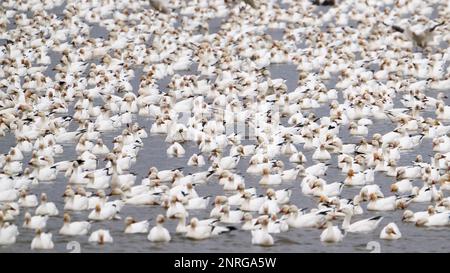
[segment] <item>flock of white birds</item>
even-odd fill
[[[321,229],[320,241],[339,244],[350,233],[379,233],[379,239],[400,240],[402,234],[396,223],[403,221],[424,228],[450,226],[450,107],[445,103],[450,89],[449,42],[450,2],[437,0],[344,0],[340,1],[276,0],[235,1],[225,0],[2,0],[0,7],[0,139],[12,135],[16,141],[0,159],[0,245],[13,245],[21,235],[20,228],[35,230],[35,236],[29,243],[32,249],[54,249],[53,233],[99,244],[113,243],[114,234],[107,229],[92,230],[92,222],[123,221],[123,233],[146,233],[150,242],[170,242],[174,235],[194,240],[209,240],[237,232],[248,233],[248,243],[266,246],[277,244],[272,234],[288,232],[293,229]],[[199,171],[186,174],[181,168],[157,169],[148,159],[148,174],[135,174],[130,170],[145,152],[143,139],[164,135],[168,157],[184,157],[186,165]],[[292,64],[298,68],[298,81],[295,90],[289,90],[283,78],[272,78],[268,67],[274,64]],[[166,210],[152,221],[119,214],[125,206],[162,207]],[[428,159],[419,156],[408,165],[400,165],[402,155],[420,148],[424,139],[431,139],[433,153]],[[51,200],[46,193],[37,194],[38,189],[47,182],[66,187],[60,200]],[[199,196],[197,190],[207,184],[219,184],[224,189],[215,196]],[[376,119],[392,125],[395,129],[384,134],[368,132]],[[299,197],[314,200],[314,208],[299,208],[291,202]],[[389,213],[403,209],[403,217],[389,223],[384,221],[383,213]],[[342,182],[326,176],[329,168],[338,168],[346,177]],[[75,147],[76,156],[67,161],[60,158],[68,147]],[[360,192],[349,200],[340,196],[351,186]],[[281,29],[284,37],[278,41],[266,32],[270,29]],[[429,207],[424,211],[413,211],[407,208],[412,203],[422,203]],[[91,34],[94,24],[107,30],[103,38]],[[218,31],[211,31],[208,21],[222,18]],[[88,211],[87,220],[71,221],[79,211]],[[360,138],[357,143],[343,141],[342,132]],[[318,117],[311,110],[326,106],[329,114]],[[245,184],[250,175],[260,182],[256,188]],[[47,230],[48,221],[59,222],[60,230]],[[205,210],[205,219],[190,216],[194,210]],[[198,152],[186,154],[186,143],[196,145]],[[390,192],[381,192],[380,183],[391,183]],[[168,221],[178,222],[175,231],[163,226]],[[104,134],[115,134],[112,143],[103,142]],[[246,174],[236,171],[237,164],[245,164]],[[379,215],[368,218],[365,211],[380,211]],[[63,5],[62,14],[54,14],[52,10]],[[138,80],[134,77],[138,68],[144,72]],[[170,79],[168,86],[159,86],[162,79]],[[303,155],[307,150],[313,151],[311,159]],[[133,79],[140,83],[137,89],[131,85]],[[331,158],[337,158],[337,165],[330,165]],[[380,172],[385,180],[374,179]],[[63,209],[55,205],[63,200]],[[192,74],[180,73],[194,70]]]

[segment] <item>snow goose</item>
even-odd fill
[[[172,239],[171,238],[169,231],[165,228],[164,228],[162,224],[163,224],[165,220],[164,216],[160,214],[160,215],[157,216],[156,221],[156,226],[151,229],[150,232],[147,237],[149,241],[154,242],[168,242]]]
[[[71,222],[71,218],[69,214],[68,213],[64,213],[63,222],[63,226],[59,229],[59,234],[70,236],[86,235],[90,229],[91,225],[88,221],[83,221]]]
[[[342,228],[346,231],[352,233],[367,233],[371,232],[376,229],[378,225],[384,217],[380,216],[376,216],[366,219],[360,220],[351,224],[350,223],[353,213],[352,211],[347,208],[341,209],[343,210],[341,211],[345,213],[344,223],[343,221]]]
[[[36,234],[31,243],[31,249],[33,250],[38,249],[42,249],[46,250],[55,248],[54,247],[54,244],[52,240],[52,234],[50,233],[46,233],[41,231],[41,229],[37,229],[36,232]]]
[[[320,236],[320,240],[321,242],[330,243],[336,243],[342,241],[344,237],[344,235],[338,227],[333,225],[331,221],[327,221],[326,227],[322,232]]]
[[[396,240],[401,238],[402,236],[402,235],[398,227],[395,223],[392,222],[385,226],[381,231],[380,235],[380,239],[389,240]]]
[[[15,244],[17,236],[19,235],[19,232],[17,226],[8,222],[3,223],[3,219],[0,218],[0,245],[11,245]]]
[[[268,246],[272,246],[274,243],[273,237],[269,234],[268,229],[269,220],[266,217],[261,220],[258,219],[257,223],[261,224],[261,228],[253,230],[251,230],[252,239],[251,243],[255,245]]]
[[[26,212],[24,216],[24,221],[23,226],[24,228],[33,229],[41,229],[45,228],[47,224],[48,216],[39,216],[41,215],[31,216],[32,215],[28,212]]]
[[[92,232],[88,239],[89,242],[92,243],[96,243],[100,245],[102,245],[106,243],[113,243],[113,239],[109,231],[110,230],[99,229],[93,232]]]
[[[137,233],[148,233],[149,231],[149,221],[147,220],[145,220],[137,222],[133,217],[129,216],[125,218],[125,226],[124,233],[134,234]]]

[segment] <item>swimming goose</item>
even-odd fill
[[[86,191],[81,187],[77,187],[76,192],[70,191],[66,191],[63,196],[65,197],[64,211],[65,210],[70,210],[77,211],[86,210],[88,209],[89,201],[88,197],[86,195]]]
[[[149,232],[149,224],[148,220],[144,220],[139,222],[136,222],[133,217],[130,216],[125,218],[125,228],[124,233],[128,233],[132,234],[139,233],[145,233]]]
[[[393,192],[401,194],[407,193],[411,193],[413,186],[411,180],[407,179],[403,179],[399,181],[392,184],[391,184],[390,188],[391,192]]]
[[[189,214],[184,206],[177,197],[178,196],[172,196],[170,200],[170,203],[168,208],[166,212],[166,217],[170,219],[183,217],[183,215],[188,216]]]
[[[325,145],[323,144],[321,144],[317,150],[313,153],[312,158],[315,160],[323,162],[323,161],[327,161],[331,159],[331,156],[329,152],[325,149]]]
[[[432,199],[432,194],[431,187],[424,185],[423,187],[419,189],[419,187],[413,187],[412,191],[411,189],[411,194],[415,196],[414,197],[412,200],[412,202],[422,203],[425,202],[430,202]]]
[[[237,155],[233,156],[229,156],[221,158],[218,163],[218,167],[222,169],[223,170],[230,170],[235,168],[239,162],[240,160],[240,155]]]
[[[24,207],[29,207],[27,208],[39,206],[38,205],[38,203],[36,195],[28,195],[27,196],[26,191],[22,191],[21,190],[20,195],[18,202],[19,206]]]
[[[10,189],[6,190],[0,191],[0,202],[12,202],[16,201],[17,198],[18,200],[19,195],[19,191],[14,189]]]
[[[346,232],[357,233],[367,233],[371,232],[376,229],[378,225],[381,221],[384,218],[381,216],[377,216],[366,219],[360,220],[351,224],[350,223],[353,213],[350,209],[346,208],[345,208],[341,211],[346,214],[345,215],[344,221],[342,225],[342,227]]]
[[[106,243],[113,243],[113,239],[109,231],[110,230],[99,229],[93,232],[92,232],[88,239],[89,242],[92,243],[97,243],[100,245],[102,245]]]
[[[64,213],[63,222],[64,220],[63,226],[59,229],[59,234],[70,236],[85,235],[87,234],[91,226],[90,222],[84,221],[71,222],[71,218],[69,214],[68,213]]]
[[[46,193],[41,193],[40,200],[41,201],[39,205],[36,209],[35,214],[38,215],[42,215],[55,216],[59,214],[59,212],[56,206],[53,202],[48,202],[48,201]]]
[[[24,228],[35,229],[42,229],[46,227],[48,216],[39,216],[41,215],[31,216],[32,215],[28,212],[26,212],[24,216],[24,221],[23,226]]]
[[[186,234],[185,232],[185,237],[186,237],[193,240],[203,240],[211,237],[212,236],[217,236],[217,235],[230,232],[234,228],[227,227],[223,227],[207,224],[199,224],[199,220],[195,217],[191,219],[190,223],[191,224],[187,226]]]
[[[261,207],[265,200],[265,198],[263,196],[259,197],[254,197],[251,193],[247,192],[245,192],[241,195],[243,199],[240,205],[239,209],[243,211],[259,211],[260,207]],[[228,202],[231,206],[230,202],[229,198],[228,201]]]
[[[196,166],[200,167],[205,165],[205,161],[202,155],[194,154],[189,158],[187,165],[190,166]]]
[[[350,186],[361,186],[366,184],[366,177],[365,173],[361,172],[355,173],[353,169],[351,169],[347,172],[347,176],[344,181],[344,184]]]
[[[157,205],[159,204],[160,196],[161,192],[145,192],[138,194],[128,198],[125,200],[125,204],[132,205]]]
[[[17,226],[8,222],[3,223],[3,219],[0,218],[0,245],[11,245],[15,244],[17,237],[19,233]]]
[[[186,205],[186,209],[189,210],[193,210],[206,209],[209,204],[210,196],[206,196],[204,197],[200,197],[190,198],[187,203]]]
[[[293,204],[289,209],[289,216],[287,220],[289,227],[298,228],[316,228],[322,226],[325,219],[325,215],[326,215],[328,211],[312,211],[308,213],[304,213],[305,209],[300,210]]]
[[[338,196],[341,194],[344,184],[343,182],[335,182],[328,184],[321,179],[315,179],[312,184],[312,194],[315,196],[319,196],[324,195],[329,197]]]
[[[286,220],[288,219],[284,215],[279,218],[276,214],[266,214],[259,217],[257,218],[260,219],[267,218],[269,219],[268,230],[269,233],[277,233],[286,232],[289,230],[289,226]],[[257,223],[256,222],[257,228],[259,228]]]
[[[167,150],[167,154],[170,156],[177,157],[181,157],[185,154],[185,150],[178,142],[174,142]]]
[[[252,196],[256,195],[256,189],[254,188],[245,188],[244,185],[240,184],[239,184],[237,188],[237,193],[227,197],[227,201],[230,206],[241,206],[245,199],[244,196],[245,193],[249,193],[251,197]]]
[[[286,188],[288,189],[282,189],[275,191],[275,193],[274,197],[277,203],[277,204],[281,205],[289,203],[291,195],[292,195],[292,189],[290,188]],[[266,192],[266,195],[268,190],[269,192],[269,188]]]
[[[13,202],[11,203],[4,203],[0,208],[0,214],[1,214],[4,221],[14,221],[15,217],[19,215],[20,213],[20,208],[18,204],[19,203]]]
[[[266,196],[264,199],[264,201],[260,207],[258,211],[259,214],[272,215],[276,215],[280,210],[278,203],[276,199],[276,191],[270,188],[266,191]]]
[[[380,235],[380,239],[391,240],[396,240],[401,238],[402,236],[400,231],[396,224],[392,222],[385,226],[381,231]]]
[[[371,184],[369,185],[363,186],[360,191],[359,194],[363,201],[365,201],[369,200],[371,195],[373,194],[380,198],[383,198],[384,196],[379,185],[375,184]]]
[[[378,197],[375,193],[371,193],[369,197],[369,201],[367,205],[367,210],[376,211],[391,211],[396,209],[397,207],[397,200],[396,196],[385,197],[383,198]]]
[[[278,173],[275,174],[271,174],[269,169],[264,167],[262,177],[259,182],[260,185],[278,185],[282,183],[282,179],[280,174]]]
[[[92,149],[92,153],[95,155],[105,155],[109,153],[110,151],[108,147],[103,143],[102,139],[98,139],[97,138],[96,143]]]
[[[116,219],[120,218],[118,214],[119,210],[117,204],[113,203],[107,203],[102,206],[99,204],[96,205],[94,210],[88,215],[88,219],[96,221],[100,221]]]
[[[423,223],[428,219],[428,217],[436,213],[435,207],[431,205],[429,206],[428,207],[426,211],[424,211],[414,212],[410,210],[405,210],[402,217],[402,221],[406,222]]]
[[[441,213],[435,213],[426,218],[426,217],[418,219],[416,222],[416,226],[436,227],[444,226],[448,226],[450,223],[450,214],[449,210]]]
[[[291,181],[295,180],[298,176],[303,175],[304,169],[305,168],[301,165],[297,165],[295,168],[284,170],[281,174],[282,181]]]
[[[148,238],[149,241],[154,242],[168,242],[172,239],[171,238],[170,234],[167,229],[162,226],[165,220],[164,216],[160,214],[160,215],[157,216],[156,221],[156,226],[151,229],[149,234],[147,238]]]
[[[185,217],[184,215],[180,217],[176,228],[176,233],[180,234],[181,233],[186,233],[188,228],[188,225],[186,225],[186,215]],[[215,226],[219,221],[219,220],[214,218],[210,218],[208,219],[198,220],[197,223],[199,225],[203,225],[208,226],[206,225],[211,225]],[[214,229],[212,233],[216,235],[220,233],[215,233],[220,230],[218,230]]]
[[[251,230],[252,239],[251,243],[255,245],[268,246],[272,246],[274,243],[273,237],[269,234],[268,230],[268,226],[269,222],[268,218],[263,218],[262,220],[258,219],[257,223],[261,225],[261,228],[257,229]]]
[[[214,206],[212,210],[211,211],[209,216],[215,218],[220,218],[222,214],[222,209],[225,204],[227,204],[228,198],[225,196],[219,196],[221,195],[217,196],[216,197],[214,201]]]
[[[222,207],[221,212],[220,219],[219,217],[220,222],[224,223],[233,224],[240,223],[244,212],[240,210],[230,210],[230,206],[226,205]]]
[[[39,228],[36,230],[36,234],[31,243],[31,248],[32,250],[39,249],[52,249],[54,248],[54,244],[52,241],[52,234],[43,232]]]
[[[332,222],[331,221],[327,221],[326,227],[323,231],[320,236],[320,240],[321,242],[330,243],[336,243],[342,241],[344,237],[344,235],[338,227],[339,226],[333,226]]]
[[[245,212],[241,220],[243,221],[243,223],[241,227],[242,230],[252,230],[258,228],[257,225],[257,219],[253,219],[252,214],[248,212]]]
[[[307,160],[305,156],[302,152],[298,152],[293,154],[289,157],[289,162],[297,164],[303,164],[307,162]]]
[[[325,163],[317,163],[317,164],[310,166],[305,169],[305,174],[307,174],[318,177],[325,175],[326,171],[327,171],[328,167]]]

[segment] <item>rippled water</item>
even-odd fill
[[[370,252],[366,247],[368,242],[375,241],[380,243],[382,252],[450,252],[450,245],[446,239],[449,234],[450,228],[419,228],[401,221],[403,211],[387,212],[366,212],[361,216],[354,216],[352,221],[380,214],[385,217],[375,232],[368,234],[348,234],[342,243],[335,244],[325,244],[320,242],[319,237],[322,230],[314,229],[290,229],[287,233],[273,234],[275,245],[269,248],[252,245],[250,232],[238,230],[212,239],[200,241],[192,241],[174,233],[177,221],[169,220],[164,224],[171,231],[172,239],[171,243],[152,243],[147,240],[147,234],[132,235],[123,233],[124,225],[123,220],[117,220],[92,223],[91,232],[100,228],[109,229],[114,240],[114,244],[99,245],[88,243],[88,236],[62,236],[57,233],[63,223],[62,214],[64,204],[61,196],[65,189],[67,179],[60,173],[55,182],[42,183],[32,188],[32,192],[38,196],[42,192],[47,193],[49,200],[55,202],[60,212],[60,216],[49,218],[46,230],[53,233],[54,248],[51,252],[67,252],[67,243],[74,240],[80,243],[82,252]],[[165,136],[151,135],[148,139],[143,139],[144,146],[138,156],[138,160],[132,167],[131,171],[137,174],[138,184],[151,166],[155,166],[160,170],[182,167],[185,174],[206,170],[208,166],[197,168],[186,167],[186,162],[191,154],[199,151],[194,143],[183,143],[187,156],[180,158],[167,158],[166,150],[170,144],[164,142]],[[19,228],[20,234],[15,245],[0,247],[0,252],[30,252],[30,244],[35,231],[21,228],[26,209],[22,209],[15,223]],[[125,205],[121,212],[122,217],[131,216],[138,220],[150,219],[153,226],[156,214],[165,213],[161,207],[135,206]],[[270,69],[272,78],[285,78],[290,92],[296,88],[298,76],[295,65],[272,65]],[[312,198],[302,195],[300,188],[300,180],[284,183],[274,189],[293,187],[291,202],[301,208],[315,208],[315,202]],[[398,165],[407,165],[420,153],[427,161],[432,153],[430,140],[424,140],[419,149],[403,153]],[[380,230],[389,222],[396,222],[403,236],[400,240],[392,241],[379,240]],[[247,187],[256,187],[260,195],[266,190],[258,184],[259,177],[250,175],[245,172],[249,159],[240,161],[237,172],[244,176]],[[223,194],[223,190],[214,177],[206,184],[197,186],[196,190],[200,196]],[[327,182],[341,181],[345,178],[336,166],[337,157],[334,153],[326,177]],[[384,133],[393,129],[394,125],[375,119],[369,130],[368,140],[373,133]],[[393,180],[377,172],[374,180],[386,195],[389,195],[389,187]],[[12,134],[0,138],[0,152],[5,153],[16,143]],[[64,154],[55,158],[56,162],[77,157],[74,145],[64,145]],[[345,143],[358,143],[360,138],[350,136],[344,128],[339,135]],[[359,187],[345,187],[342,194],[343,198],[351,198],[360,191]],[[105,144],[112,149],[112,140],[121,130],[101,135]],[[210,209],[189,211],[191,217],[208,218]],[[71,213],[72,221],[86,220],[90,211]],[[92,27],[91,35],[98,37],[106,35],[106,31],[97,25]],[[278,29],[272,29],[267,32],[275,39],[282,39],[284,33]],[[152,120],[139,117],[136,119],[142,127],[151,128]],[[139,84],[139,79],[142,69],[137,67],[136,76],[132,83],[135,93]],[[319,117],[328,114],[328,105],[313,110]],[[210,30],[219,30],[221,19],[210,20]],[[315,164],[311,158],[312,152],[300,149],[308,159],[305,167]],[[48,75],[52,75],[51,68],[59,62],[59,55],[52,53],[52,64],[48,70]],[[426,209],[427,204],[412,204],[409,208],[415,211]],[[160,87],[164,89],[170,79],[166,78],[160,81]],[[281,156],[288,169],[291,165],[287,157]],[[195,73],[195,69],[178,73],[189,74]],[[421,181],[414,181],[415,185],[421,186]],[[100,160],[99,168],[103,167],[104,162]],[[24,160],[26,164],[29,159],[29,154]],[[435,96],[435,93],[430,91],[428,95]],[[54,12],[61,13],[61,7]],[[424,113],[431,116],[435,113]],[[35,213],[33,208],[30,212]],[[446,104],[450,103],[448,98]],[[396,105],[400,105],[397,100]]]

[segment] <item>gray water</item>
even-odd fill
[[[68,242],[75,241],[81,243],[81,252],[261,252],[370,252],[366,247],[369,241],[379,241],[382,252],[450,252],[450,245],[446,239],[449,234],[450,228],[419,228],[401,221],[403,210],[391,212],[373,212],[367,211],[361,216],[354,216],[353,221],[381,214],[385,218],[376,230],[369,234],[348,234],[341,243],[333,244],[320,243],[319,237],[322,230],[314,229],[291,229],[287,232],[273,235],[275,243],[271,248],[251,245],[251,235],[249,231],[235,230],[230,233],[206,240],[200,241],[189,240],[180,235],[175,234],[176,220],[167,220],[165,225],[171,233],[172,239],[169,243],[152,243],[147,240],[147,234],[123,234],[124,224],[122,220],[96,222],[92,223],[91,232],[101,228],[108,229],[114,239],[114,244],[99,245],[88,243],[88,236],[62,236],[57,233],[63,222],[62,215],[64,203],[61,197],[65,189],[67,179],[60,173],[55,181],[44,183],[32,187],[31,191],[38,196],[42,192],[47,193],[49,200],[56,204],[60,212],[59,217],[50,217],[47,223],[46,231],[52,233],[55,247],[51,252],[69,252],[66,248]],[[164,142],[165,136],[149,135],[149,138],[143,139],[144,144],[131,171],[137,174],[137,185],[147,173],[149,167],[155,166],[160,170],[182,167],[185,174],[206,170],[209,165],[199,168],[186,167],[186,162],[191,154],[199,151],[194,143],[185,143],[186,156],[179,158],[167,158],[166,151],[170,144]],[[27,210],[22,207],[20,215],[16,217],[15,223],[19,228],[20,233],[15,244],[11,246],[0,246],[0,252],[29,252],[31,242],[35,231],[21,228],[24,214]],[[137,206],[125,205],[120,213],[123,219],[127,216],[132,216],[137,220],[151,219],[152,226],[157,214],[165,213],[164,209],[158,206]],[[297,87],[298,72],[294,65],[285,64],[270,66],[271,78],[285,78],[289,91],[293,91]],[[291,202],[301,208],[312,208],[317,205],[314,199],[301,193],[299,180],[284,183],[274,189],[293,187]],[[424,140],[419,149],[403,153],[398,165],[408,165],[420,153],[427,161],[433,153],[430,140]],[[255,187],[259,195],[266,191],[258,182],[260,177],[247,174],[248,160],[241,160],[236,171],[245,177],[246,187]],[[378,239],[381,229],[390,222],[395,222],[404,236],[397,241],[386,241]],[[222,187],[217,183],[217,179],[213,178],[206,184],[197,186],[196,190],[200,196],[224,194]],[[337,167],[337,157],[334,153],[326,177],[327,182],[341,181],[345,178]],[[374,124],[369,129],[368,139],[375,133],[385,133],[393,129],[394,125],[385,121],[374,120]],[[379,184],[384,194],[389,195],[389,186],[394,180],[377,171],[374,182]],[[64,145],[64,154],[56,157],[54,161],[71,160],[76,158],[75,145]],[[0,138],[0,153],[6,153],[15,143],[14,136],[9,134]],[[358,143],[361,138],[352,136],[343,128],[340,135],[344,143]],[[360,191],[360,187],[345,187],[342,194],[342,198],[351,198]],[[105,144],[112,149],[112,140],[122,129],[102,135]],[[86,220],[90,210],[81,212],[71,212],[72,221]],[[191,217],[208,218],[210,209],[189,211]],[[92,37],[105,37],[105,30],[95,24],[91,30]],[[267,31],[274,39],[282,39],[284,33],[278,29],[271,29]],[[312,110],[319,117],[329,114],[328,105]],[[136,121],[142,126],[150,128],[153,121],[147,118],[137,117]],[[131,82],[136,93],[142,68],[136,68],[136,77]],[[298,147],[308,159],[305,167],[315,164],[311,158],[313,151],[306,151]],[[48,75],[53,76],[51,68],[59,62],[59,55],[52,53],[52,65],[49,66]],[[216,31],[220,29],[221,20],[210,20],[210,30]],[[427,205],[414,203],[408,207],[414,211],[425,210]],[[171,78],[165,78],[158,83],[163,90]],[[195,65],[190,71],[178,72],[180,74],[195,74]],[[293,167],[283,155],[286,169]],[[98,169],[105,165],[100,157]],[[29,154],[24,160],[25,165],[29,159]],[[435,93],[430,91],[427,95],[435,96]],[[415,185],[420,186],[421,181],[415,181]],[[425,115],[434,116],[431,112]],[[33,214],[35,209],[28,210]],[[448,98],[446,104],[450,103]]]

